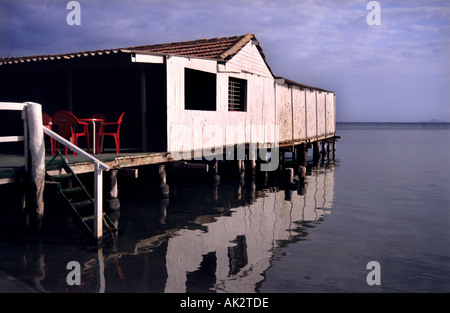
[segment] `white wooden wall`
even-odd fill
[[[276,98],[277,100],[276,119],[279,126],[280,138],[281,143],[293,142],[297,143],[306,140],[314,140],[321,139],[335,135],[335,100],[334,93],[320,91],[308,88],[300,88],[299,86],[283,83],[276,83]]]
[[[167,61],[167,114],[168,152],[186,152],[185,158],[190,159],[192,150],[200,151],[217,147],[222,147],[251,142],[255,143],[274,142],[275,109],[274,88],[274,80],[270,77],[260,76],[247,72],[238,72],[234,67],[233,72],[214,61],[201,59],[192,59],[181,57],[170,57]],[[184,94],[184,68],[189,68],[217,74],[217,111],[184,110]],[[230,76],[247,80],[247,112],[228,112],[228,76]],[[244,66],[249,70],[253,68],[260,72],[260,66],[250,65]],[[248,49],[257,49],[250,45]]]
[[[217,154],[221,154],[224,147],[247,143],[299,143],[306,140],[316,140],[335,135],[335,103],[334,92],[321,92],[317,90],[284,83],[276,82],[255,45],[250,41],[241,51],[225,64],[218,63],[212,60],[181,57],[168,57],[166,62],[167,66],[167,148],[176,158],[181,159],[181,152],[185,152],[184,159],[192,159],[191,151],[200,152],[196,156],[201,157],[201,152],[211,153],[211,149],[218,148]],[[216,99],[217,111],[185,110],[185,85],[184,76],[185,68],[198,70],[217,74],[217,94]],[[240,78],[247,80],[247,112],[228,112],[228,80],[229,76]]]
[[[230,60],[226,64],[221,67],[221,71],[236,72],[245,72],[269,78],[272,78],[272,75],[260,53],[256,46],[250,41]]]

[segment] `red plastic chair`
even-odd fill
[[[105,115],[101,114],[94,114],[89,117],[91,118],[96,118],[101,119],[105,122],[107,122],[107,119]]]
[[[57,112],[53,116],[53,125],[58,127],[57,133],[64,138],[70,141],[70,138],[72,138],[72,143],[77,146],[78,137],[85,136],[86,143],[87,147],[87,152],[90,153],[90,149],[89,128],[88,124],[84,122],[80,122],[71,112],[62,110]],[[67,147],[65,147],[65,153],[67,156]],[[58,142],[58,148],[61,146]],[[76,155],[75,151],[73,155]]]
[[[43,125],[45,127],[51,130],[52,130],[52,118],[49,114],[45,113],[42,113]],[[51,136],[50,138],[51,152],[53,156],[55,153],[55,138],[54,140]]]
[[[116,148],[116,153],[119,154],[120,152],[120,129],[123,117],[125,113],[124,111],[120,116],[117,122],[108,122],[100,124],[99,129],[98,135],[98,139],[96,142],[97,145],[96,150],[98,152],[102,152],[103,148],[103,137],[106,136],[110,136],[114,137]]]

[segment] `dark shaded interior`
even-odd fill
[[[167,134],[166,109],[166,71],[165,64],[154,64],[132,63],[130,54],[121,53],[112,55],[92,56],[31,63],[4,65],[0,68],[0,101],[7,102],[21,102],[30,101],[42,104],[42,111],[51,115],[60,110],[69,110],[78,118],[87,118],[94,114],[104,114],[108,121],[116,121],[122,112],[126,112],[123,118],[121,130],[121,147],[142,150],[142,98],[141,81],[144,73],[145,88],[147,132],[147,146],[149,151],[166,151]],[[17,126],[17,119],[8,119],[3,123],[1,132],[5,133],[4,129],[22,132],[23,126]],[[105,138],[105,147],[114,148],[114,143],[112,138]],[[12,115],[5,110],[2,115]]]

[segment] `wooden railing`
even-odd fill
[[[0,136],[0,143],[20,142],[23,141],[24,143],[24,151],[25,161],[24,167],[26,172],[28,172],[28,163],[27,154],[25,151],[29,151],[27,146],[28,142],[27,136],[28,132],[27,120],[27,116],[26,111],[27,105],[26,103],[4,102],[0,102],[0,111],[22,111],[21,116],[23,123],[23,135],[11,136]]]

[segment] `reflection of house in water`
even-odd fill
[[[290,197],[286,197],[285,191],[266,193],[264,197],[257,199],[253,204],[233,209],[231,216],[218,216],[215,221],[207,224],[207,231],[182,229],[176,232],[176,236],[168,239],[166,262],[168,276],[166,285],[165,292],[204,292],[209,289],[218,291],[235,292],[254,292],[257,284],[264,280],[264,272],[270,267],[272,258],[284,242],[292,242],[302,236],[303,229],[302,223],[317,221],[330,212],[327,210],[333,206],[334,190],[334,172],[332,168],[314,172],[311,176],[307,176],[306,185],[302,195],[294,191]],[[196,276],[203,274],[208,278],[197,281]],[[191,279],[196,281],[191,285]]]
[[[10,248],[10,253],[0,254],[0,270],[28,283],[39,291],[62,292],[228,292],[255,292],[264,280],[265,274],[273,260],[283,255],[287,246],[304,238],[309,228],[323,218],[333,206],[334,192],[334,167],[314,169],[305,179],[306,184],[299,190],[259,191],[252,185],[247,185],[238,191],[239,198],[232,199],[229,188],[223,184],[217,186],[219,197],[230,203],[231,209],[216,208],[216,194],[202,194],[199,198],[188,189],[187,195],[172,196],[166,217],[165,210],[170,201],[135,202],[131,209],[120,212],[119,229],[124,230],[112,247],[81,252],[78,245],[71,245],[64,241],[60,244],[51,241],[50,247],[44,242],[35,244],[19,245]],[[66,281],[66,263],[74,260],[81,264],[81,286],[67,286]],[[197,206],[198,214],[184,209],[193,203]],[[237,184],[231,184],[231,191],[235,196]],[[167,219],[163,227],[156,229],[160,221]],[[198,199],[203,203],[198,206]]]

